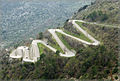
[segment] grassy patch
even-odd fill
[[[49,45],[53,47],[62,53],[64,53],[64,52],[60,47],[54,38],[51,39],[56,43],[54,44],[53,45],[50,41],[49,44]]]
[[[56,33],[65,46],[69,49],[72,49],[68,43],[63,37],[64,37],[64,35],[58,32],[56,32]]]
[[[49,48],[44,45],[40,43],[38,43],[38,47],[39,49],[40,55],[44,53],[44,49],[51,50]]]
[[[95,38],[97,37],[91,32],[90,31],[90,30],[83,26],[83,22],[80,22],[76,21],[76,22],[80,27],[86,31]]]
[[[81,24],[83,24],[84,23],[80,22],[76,21],[76,22],[82,29],[87,30],[89,30]]]
[[[68,34],[76,37],[86,41],[91,43],[94,42],[87,37],[81,32],[79,34],[75,34],[69,31],[65,30],[63,31]]]

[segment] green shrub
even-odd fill
[[[38,39],[42,39],[43,37],[43,33],[41,31],[38,36]]]
[[[101,20],[100,21],[102,22],[108,19],[108,15],[107,14],[102,12],[103,11],[94,11],[88,15],[87,18],[88,18],[93,21]]]
[[[118,76],[115,76],[116,81],[118,78]]]
[[[56,52],[56,55],[59,55],[60,51],[58,49]]]
[[[116,67],[115,67],[112,73],[117,73],[118,72],[118,68]]]

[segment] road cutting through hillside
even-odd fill
[[[70,56],[74,55],[75,57],[75,53],[68,49],[59,38],[57,34],[55,33],[58,32],[73,39],[77,40],[82,43],[84,44],[91,45],[95,45],[95,46],[100,44],[100,42],[98,41],[89,34],[84,30],[77,24],[76,23],[77,20],[73,20],[68,22],[72,22],[72,23],[74,26],[75,27],[80,31],[87,37],[94,42],[92,43],[88,42],[84,40],[78,38],[68,34],[59,29],[50,29],[48,30],[52,35],[61,48],[61,49],[66,53],[64,54],[69,56],[70,54]],[[85,21],[81,21],[79,22],[83,22]]]
[[[92,45],[96,46],[100,44],[100,42],[93,37],[87,32],[79,26],[76,22],[77,21],[81,22],[85,22],[86,21],[78,20],[69,20],[70,23],[71,21],[74,26],[75,27],[87,37],[91,40],[93,41],[93,43],[89,42],[86,41],[76,37],[68,34],[63,31],[60,29],[48,29],[48,30],[50,33],[54,38],[60,47],[64,52],[64,54],[62,53],[58,54],[61,56],[66,57],[71,57],[75,56],[75,52],[72,51],[66,47],[56,33],[57,32],[58,32],[66,36],[76,40],[84,44],[88,45]],[[39,48],[38,47],[38,43],[41,43],[42,44],[54,52],[55,52],[58,50],[53,47],[49,45],[45,42],[41,40],[33,40],[32,44],[31,45],[30,49],[26,49],[26,51],[24,47],[24,49],[22,49],[22,52],[18,51],[21,50],[21,49],[16,49],[16,50],[18,54],[17,55],[15,51],[13,51],[10,55],[10,57],[13,58],[23,58],[23,61],[28,62],[36,62],[37,60],[40,56]]]
[[[120,27],[116,25],[112,26],[114,25],[101,24],[96,22],[89,22],[81,20],[69,20],[69,22],[74,21],[82,22],[83,23],[95,25],[108,27],[116,28],[120,28]]]

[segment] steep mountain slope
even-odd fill
[[[18,79],[22,80],[23,79],[29,79],[27,80],[34,79],[74,79],[72,78],[79,79],[83,79],[81,80],[87,79],[91,80],[96,79],[101,79],[101,81],[108,79],[109,81],[112,77],[115,79],[119,81],[117,73],[118,73],[118,55],[119,51],[118,49],[119,45],[118,44],[119,40],[118,35],[119,37],[119,28],[111,26],[99,25],[95,24],[83,23],[78,23],[82,28],[86,29],[86,31],[101,42],[100,46],[84,45],[75,40],[60,34],[60,38],[65,44],[67,46],[71,49],[71,48],[77,51],[76,56],[71,58],[66,58],[58,56],[59,50],[55,53],[46,51],[46,48],[41,47],[42,52],[42,56],[41,56],[39,61],[34,64],[30,63],[20,64],[22,59],[18,60],[16,59],[12,60],[7,58],[4,56],[2,59],[1,64],[3,65],[0,78],[7,80],[7,79],[11,79],[11,78],[16,80]],[[113,15],[115,16],[111,18],[110,16],[106,17],[111,11],[112,10],[107,10],[107,14],[102,11],[104,9],[104,5],[108,5],[108,2],[115,4],[113,3],[119,4],[119,1],[115,0],[106,0],[108,1],[104,0],[102,1],[100,0],[95,2],[95,3],[88,7],[86,6],[80,9],[78,13],[73,16],[73,19],[83,19],[86,21],[108,24],[115,25],[113,24],[119,25],[119,19],[116,19],[115,15],[120,15],[117,13]],[[83,35],[75,29],[72,23],[68,22],[68,19],[65,23],[64,27],[61,27],[62,30],[70,34],[79,37],[77,36]],[[43,39],[48,39],[48,44],[55,47],[59,49],[58,45],[52,36],[47,30],[46,32],[44,32],[38,36],[38,38]],[[115,18],[116,22],[110,21],[109,22],[110,18],[112,21],[112,18]],[[98,12],[97,7],[101,7]],[[117,9],[117,5],[113,5],[116,6],[113,8]],[[92,12],[96,13],[91,16]],[[91,9],[91,8],[95,8],[96,9]],[[114,13],[114,12],[115,11],[111,12]]]
[[[90,4],[91,1],[94,1],[92,0],[83,0],[85,1],[79,0],[73,0],[75,1],[69,0],[33,0],[29,1],[19,0],[21,1],[13,0],[9,0],[3,1],[5,0],[0,0],[0,11],[1,16],[0,29],[1,29],[0,36],[1,37],[0,42],[1,45],[0,46],[1,48],[5,46],[11,46],[16,43],[19,43],[19,41],[26,40],[32,37],[36,37],[35,35],[41,31],[44,31],[45,29],[54,27],[59,26],[63,26],[64,21],[73,15],[73,14],[80,6],[82,7],[83,5]]]
[[[116,26],[120,25],[120,0],[97,0],[93,3],[92,4],[92,5],[84,7],[82,7],[86,9],[85,10],[79,9],[78,13],[75,14],[73,18],[76,19],[81,19],[89,21],[97,22],[109,24],[114,25],[118,25]]]

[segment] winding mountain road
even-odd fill
[[[51,50],[56,53],[57,49],[54,48],[49,45],[45,42],[41,40],[35,40],[33,41],[37,43],[35,44],[41,43],[42,44]],[[60,52],[60,56],[67,57],[72,57],[76,55],[74,53],[70,54],[69,53],[71,52],[67,51],[69,52],[65,54],[61,53]],[[39,53],[39,52],[38,51],[38,53]]]
[[[101,43],[93,37],[87,32],[80,27],[76,22],[76,21],[80,22],[84,22],[86,21],[78,20],[72,20],[72,23],[74,26],[75,27],[80,31],[87,37],[91,40],[95,42],[91,43],[91,45],[99,45]]]
[[[115,28],[120,28],[119,26],[115,25],[110,25],[102,24],[95,22],[89,22],[81,20],[68,20],[71,22],[72,21],[76,21],[85,23],[90,24],[102,26]]]
[[[86,41],[71,35],[70,35],[59,29],[48,29],[48,30],[54,38],[58,44],[64,52],[66,54],[61,53],[58,55],[65,57],[71,57],[75,56],[75,52],[72,51],[65,46],[56,33],[57,32],[58,32],[66,36],[79,41],[80,42],[87,45],[93,45],[95,46],[100,44],[100,42],[93,37],[87,32],[80,27],[76,22],[76,21],[80,22],[84,22],[85,24],[85,21],[79,20],[69,20],[70,23],[71,21],[74,26],[75,27],[87,37],[91,40],[93,41],[93,43],[89,42]],[[38,43],[41,43],[42,44],[54,52],[55,52],[58,50],[54,48],[49,45],[45,42],[41,40],[33,40],[31,46],[29,50],[27,47],[19,47],[10,54],[10,57],[13,58],[23,58],[23,61],[28,62],[36,62],[40,56],[38,45]]]

